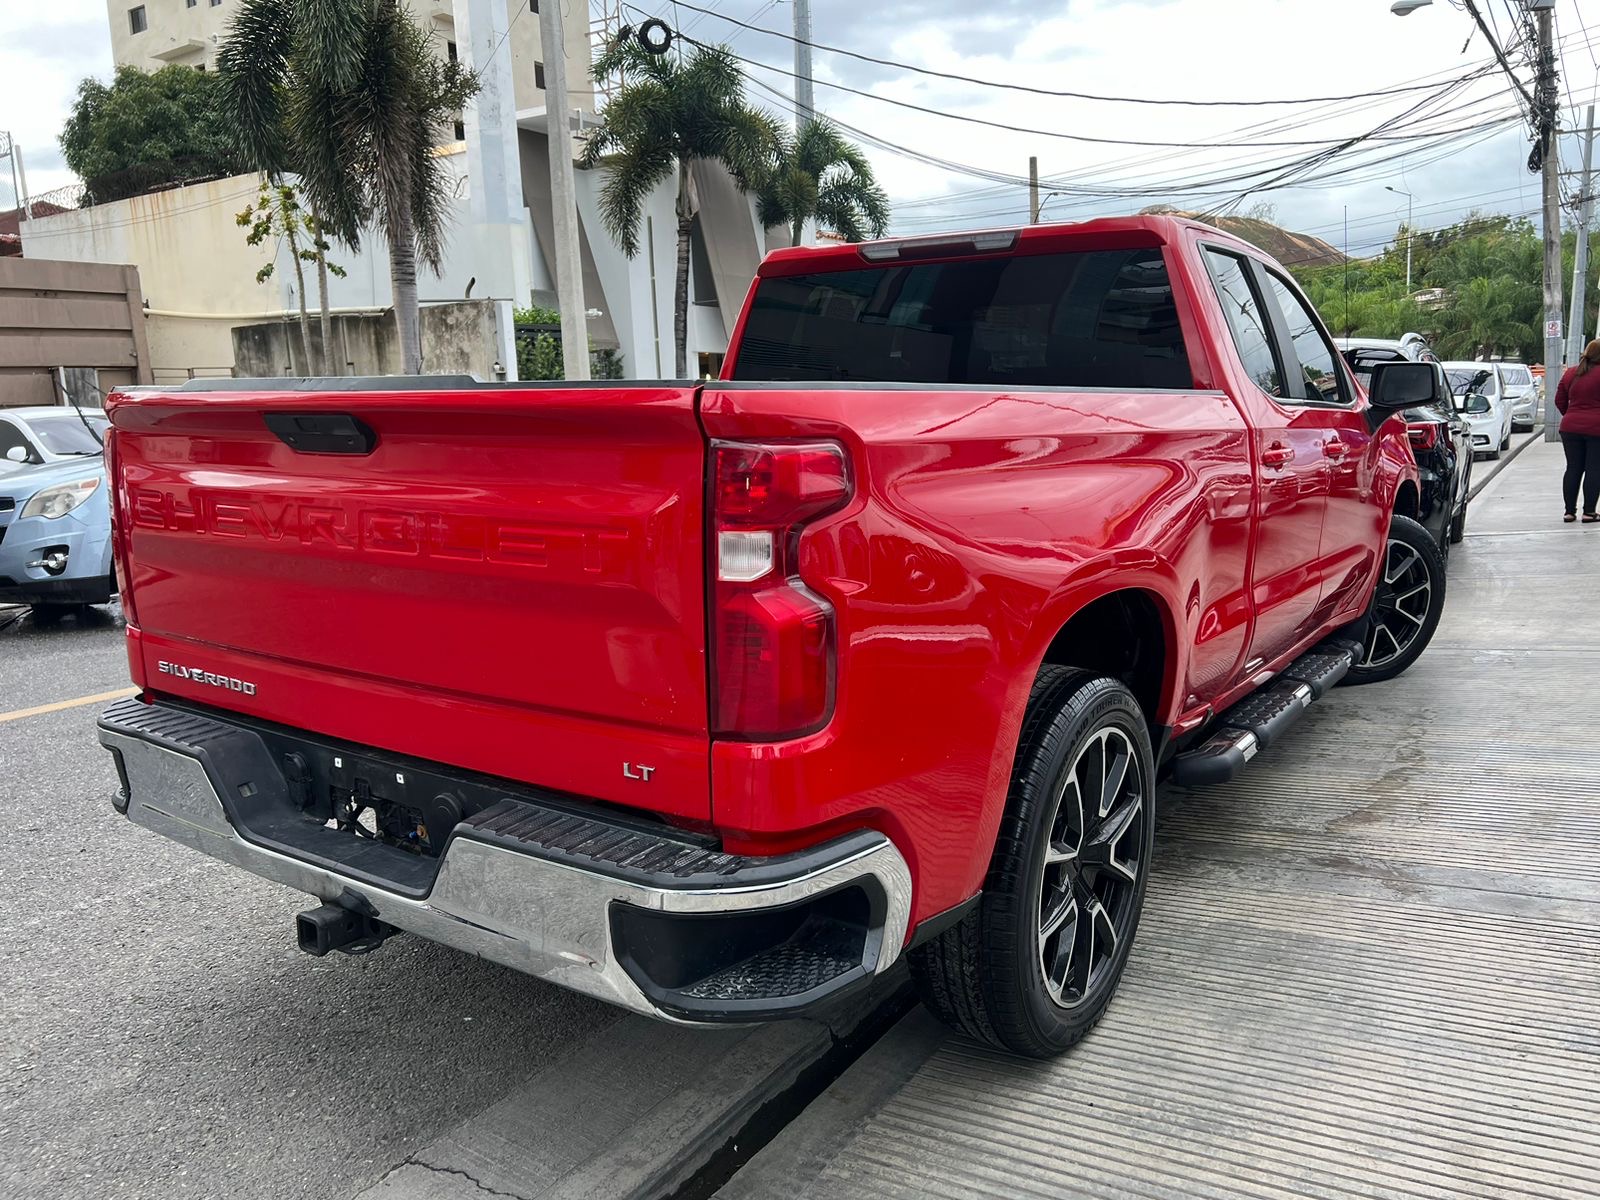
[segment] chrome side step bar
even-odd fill
[[[1203,743],[1173,758],[1171,779],[1183,786],[1199,786],[1226,782],[1236,777],[1261,750],[1273,745],[1317,701],[1342,679],[1354,662],[1354,650],[1341,645],[1333,648],[1320,648],[1303,655],[1267,685],[1230,708],[1215,722],[1215,731]]]

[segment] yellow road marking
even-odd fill
[[[0,723],[36,716],[91,704],[107,702],[135,695],[139,689],[132,687],[77,698],[29,708],[0,713]]]

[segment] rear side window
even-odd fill
[[[1272,338],[1267,321],[1240,259],[1234,255],[1207,250],[1207,258],[1219,298],[1236,347],[1248,375],[1262,391],[1278,399],[1287,396],[1272,345]]]
[[[1506,384],[1511,387],[1521,387],[1530,385],[1532,381],[1531,371],[1525,366],[1506,366],[1502,365],[1501,371]]]
[[[739,349],[733,378],[741,380],[822,380],[1028,386],[1185,389],[1193,383],[1166,265],[1159,249],[1138,249],[1021,256],[973,261],[900,265],[763,279],[757,290]]]

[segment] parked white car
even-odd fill
[[[1496,459],[1509,448],[1513,426],[1511,404],[1507,401],[1500,383],[1498,364],[1475,362],[1444,362],[1445,368],[1458,409],[1472,427],[1472,452]]]
[[[1501,391],[1511,408],[1513,430],[1531,430],[1541,415],[1541,387],[1526,364],[1502,362],[1495,364]]]

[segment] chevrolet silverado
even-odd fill
[[[116,554],[136,697],[110,707],[99,726],[122,780],[115,806],[134,822],[315,898],[297,933],[310,953],[365,951],[406,930],[651,1016],[682,1022],[756,1021],[794,1014],[864,984],[904,956],[926,1002],[953,1026],[1021,1055],[1054,1055],[1084,1035],[1106,1007],[1130,954],[1151,866],[1157,781],[1225,782],[1336,683],[1383,681],[1410,666],[1433,636],[1446,590],[1439,545],[1415,522],[1419,485],[1400,409],[1444,399],[1427,364],[1385,364],[1363,390],[1288,273],[1252,246],[1192,221],[1147,216],[774,252],[758,270],[719,381],[526,385],[443,379],[212,380],[115,394],[108,404]]]

